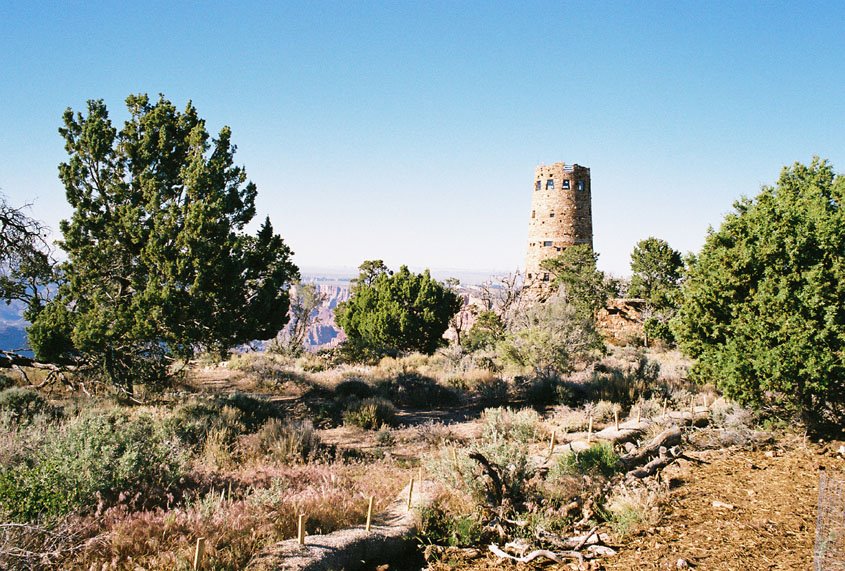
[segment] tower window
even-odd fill
[[[544,241],[543,244],[544,247],[551,247],[553,244],[553,242],[551,241]]]
[[[553,218],[555,215],[554,211],[553,213],[552,211],[549,215],[550,218]]]
[[[582,191],[585,189],[585,184],[583,180],[578,180],[577,183],[577,190]]]
[[[552,179],[548,179],[546,182],[546,188],[547,190],[552,189],[554,189],[554,180]]]
[[[538,179],[535,183],[535,190],[540,190],[541,188],[541,181],[539,180]]]
[[[568,179],[564,179],[562,183],[562,188],[566,190],[570,189],[570,182]]]

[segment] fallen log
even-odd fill
[[[539,530],[534,534],[537,540],[551,546],[556,549],[580,551],[584,546],[605,543],[609,541],[608,535],[604,533],[597,533],[597,527],[593,527],[588,533],[570,537],[565,537],[543,530]]]
[[[584,557],[580,552],[574,551],[553,552],[548,550],[536,550],[522,557],[513,556],[503,551],[495,544],[491,544],[488,549],[499,558],[509,559],[517,562],[528,563],[539,557],[545,557],[557,563],[564,564],[564,558],[577,559],[580,563],[584,563]]]
[[[620,458],[620,462],[624,469],[629,471],[635,467],[645,462],[658,453],[661,448],[667,448],[681,444],[681,428],[674,426],[665,430],[655,437],[652,441],[633,452],[625,455]]]
[[[677,460],[680,455],[680,452],[673,453],[661,446],[658,456],[643,466],[633,469],[626,473],[626,478],[644,478],[653,474]]]
[[[609,426],[595,433],[593,437],[598,440],[604,440],[619,444],[632,441],[636,439],[646,431],[650,427],[652,423],[646,419],[641,419],[639,422],[632,420],[618,424],[618,428],[614,425]]]

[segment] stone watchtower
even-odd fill
[[[536,168],[533,184],[531,214],[529,222],[528,247],[526,262],[526,286],[539,286],[552,279],[550,275],[542,270],[540,266],[541,261],[557,256],[567,247],[578,244],[588,244],[593,246],[590,169],[576,164],[555,163],[551,165],[541,165]]]

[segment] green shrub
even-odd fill
[[[381,396],[400,406],[415,408],[434,408],[454,404],[457,397],[456,392],[451,388],[441,385],[431,378],[414,372],[409,372],[398,375],[394,378],[380,382],[377,386],[377,393]]]
[[[371,430],[379,430],[383,425],[392,426],[396,425],[396,409],[392,403],[382,398],[370,398],[360,401],[352,401],[343,413],[343,419],[344,423]]]
[[[661,341],[670,346],[674,344],[675,339],[668,322],[662,321],[653,317],[652,318],[646,319],[643,325],[644,330],[649,339]]]
[[[644,527],[652,527],[658,524],[660,520],[660,496],[658,492],[644,487],[631,487],[623,486],[615,491],[597,511],[599,515],[605,519],[616,534],[620,537],[624,537]]]
[[[396,441],[395,437],[391,429],[387,426],[383,425],[378,431],[376,435],[376,440],[379,446],[388,447],[394,445]]]
[[[346,378],[335,386],[334,392],[337,399],[345,400],[353,397],[359,399],[371,397],[373,393],[373,388],[369,383],[357,378]]]
[[[557,389],[560,383],[559,379],[554,376],[536,376],[531,378],[518,377],[514,380],[517,385],[517,396],[527,404],[539,407],[558,403],[558,393]]]
[[[239,411],[231,407],[224,409],[219,402],[210,400],[194,400],[178,406],[164,422],[165,426],[184,444],[196,450],[201,448],[209,434],[213,431],[221,431],[225,433],[227,440],[231,442],[237,435],[246,431],[245,427],[239,420],[241,415]]]
[[[254,433],[272,419],[282,419],[283,415],[280,409],[269,401],[236,392],[226,397],[207,400],[197,399],[178,406],[165,421],[166,426],[184,443],[195,449],[201,448],[209,433],[213,431],[218,432],[217,437],[222,438],[228,443],[233,442],[236,437],[242,434]]]
[[[502,379],[497,377],[487,379],[482,379],[478,381],[473,390],[477,395],[481,403],[488,405],[497,405],[508,401],[509,391],[508,383]]]
[[[239,419],[243,424],[248,432],[254,432],[264,425],[267,421],[274,418],[279,419],[284,418],[281,410],[273,403],[265,398],[255,397],[239,392],[235,392],[219,400],[220,405],[224,407],[228,406],[238,410],[241,414]]]
[[[100,503],[107,505],[115,503],[122,492],[131,492],[151,503],[162,496],[182,475],[184,456],[164,431],[147,415],[132,416],[118,412],[90,412],[72,420],[46,437],[44,443],[26,463],[0,468],[0,509],[17,521],[29,521],[46,519],[76,511],[91,511]]]
[[[553,481],[561,477],[582,474],[600,474],[605,477],[609,477],[620,471],[619,462],[619,457],[615,452],[611,444],[604,442],[592,444],[587,450],[562,455],[549,471],[549,479]]]
[[[0,390],[4,390],[16,386],[15,380],[11,377],[1,372],[0,373]]]
[[[432,544],[462,547],[478,546],[482,541],[484,533],[483,526],[476,516],[451,513],[437,501],[428,506],[419,509],[419,526],[418,533],[423,542]]]
[[[0,410],[9,413],[15,423],[22,424],[29,423],[36,415],[43,414],[50,416],[56,416],[59,412],[53,407],[36,391],[29,388],[17,387],[13,387],[0,391]]]

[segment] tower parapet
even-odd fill
[[[578,244],[588,244],[593,247],[590,169],[576,164],[569,165],[561,162],[550,165],[541,165],[536,168],[532,191],[531,214],[529,221],[528,248],[526,259],[526,283],[529,287],[539,285],[552,279],[548,273],[541,269],[540,264],[543,260],[558,256],[565,248]]]

